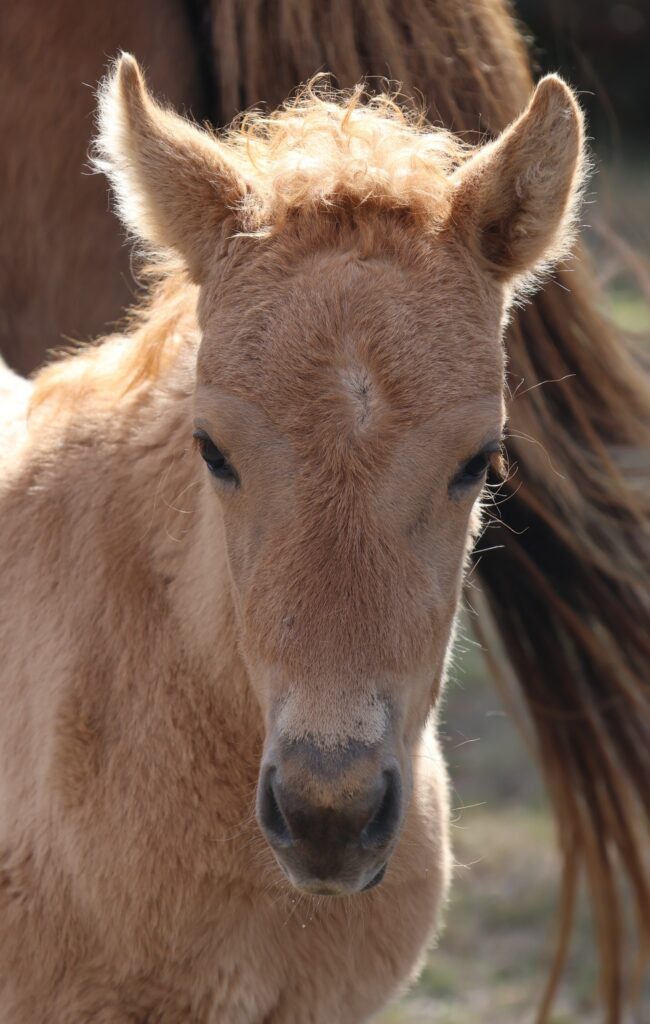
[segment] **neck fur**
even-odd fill
[[[156,342],[166,349],[156,367],[144,370],[139,381],[121,393],[118,386],[139,363],[131,346],[148,345],[152,324],[147,322],[129,338],[115,337],[52,368],[59,381],[38,382],[31,431],[45,437],[48,446],[61,452],[49,499],[75,500],[74,523],[65,518],[60,529],[75,535],[61,538],[61,551],[74,547],[76,564],[84,566],[83,595],[70,594],[70,606],[76,606],[75,632],[92,636],[96,659],[105,660],[117,716],[125,718],[152,714],[150,727],[157,729],[161,747],[166,743],[164,706],[176,698],[184,705],[185,737],[191,733],[192,706],[201,734],[214,734],[216,744],[226,734],[228,747],[245,761],[256,761],[262,731],[261,714],[238,649],[236,622],[219,503],[206,478],[205,469],[192,444],[194,374],[199,337],[194,315],[195,291],[189,287],[166,318],[152,304],[152,317],[177,336],[159,335]],[[67,408],[55,416],[48,392],[56,403],[63,393]],[[70,575],[62,555],[59,573]]]

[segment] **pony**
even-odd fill
[[[251,115],[222,136],[209,134],[153,101],[135,59],[123,54],[100,93],[98,164],[109,174],[125,224],[158,257],[161,283],[140,326],[42,371],[3,473],[1,495],[3,720],[0,735],[3,822],[0,1015],[15,1024],[142,1021],[304,1024],[353,1024],[367,1019],[411,977],[436,931],[450,876],[447,785],[436,734],[436,714],[468,556],[480,526],[480,495],[490,464],[498,465],[505,417],[503,332],[514,297],[526,293],[570,246],[585,169],[583,119],[573,93],[557,76],[541,80],[522,114],[494,141],[475,149],[406,115],[392,99],[304,91],[272,115]]]
[[[488,549],[476,556],[469,599],[480,604],[480,631],[491,655],[497,682],[506,689],[539,763],[555,813],[563,865],[557,953],[540,1016],[547,1016],[569,938],[574,897],[582,875],[588,887],[601,959],[600,983],[610,1023],[621,1019],[627,969],[625,886],[632,892],[641,949],[649,943],[650,889],[645,853],[650,837],[650,743],[648,737],[648,493],[644,474],[649,443],[647,370],[618,328],[609,323],[588,254],[577,244],[571,262],[555,271],[525,306],[513,306],[505,336],[510,402],[505,450],[512,476],[502,482],[498,521],[491,522]],[[273,5],[224,0],[95,3],[79,18],[76,4],[38,5],[8,5],[0,34],[2,94],[12,100],[0,105],[2,136],[12,140],[1,168],[0,347],[14,367],[30,371],[62,336],[89,337],[116,319],[131,296],[128,258],[98,178],[81,174],[91,129],[92,92],[78,85],[97,81],[106,55],[124,47],[142,54],[156,89],[173,102],[216,124],[224,124],[240,109],[265,100],[276,106],[297,83],[326,68],[346,87],[366,76],[392,75],[408,93],[422,94],[434,119],[470,138],[493,138],[522,111],[532,90],[531,58],[507,0],[363,0],[347,5],[328,0],[279,0]],[[155,366],[161,355],[152,341],[148,355]],[[169,310],[179,306],[170,293]]]

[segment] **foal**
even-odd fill
[[[37,381],[31,415],[3,472],[0,492],[2,688],[1,757],[0,1020],[17,1024],[145,1021],[226,1024],[353,1024],[367,1019],[413,974],[435,931],[449,878],[448,806],[435,717],[465,564],[480,523],[479,496],[490,463],[498,461],[504,414],[502,332],[512,298],[565,251],[571,232],[583,168],[581,116],[570,90],[554,76],[540,82],[526,111],[494,142],[472,152],[448,134],[411,122],[390,100],[304,94],[274,115],[250,117],[222,138],[207,134],[153,103],[133,58],[124,55],[101,93],[99,150],[125,223],[167,266],[141,324],[44,371]]]

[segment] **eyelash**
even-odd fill
[[[206,432],[202,430],[196,430],[193,435],[200,454],[206,464],[209,471],[215,478],[236,485],[240,484],[237,473]]]
[[[476,454],[462,465],[450,482],[449,487],[450,492],[458,491],[474,487],[485,478],[487,472],[491,465],[496,464],[495,469],[499,470],[500,456],[502,449],[501,445],[491,444]]]

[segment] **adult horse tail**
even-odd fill
[[[650,839],[650,791],[648,575],[648,490],[641,487],[643,455],[648,452],[650,395],[647,378],[623,335],[607,319],[587,255],[578,247],[574,257],[512,321],[507,336],[512,401],[507,446],[511,471],[500,492],[499,519],[490,531],[489,549],[478,560],[477,574],[490,608],[490,616],[519,688],[557,821],[563,858],[563,899],[557,955],[539,1017],[546,1018],[567,946],[577,882],[582,871],[588,880],[601,958],[602,987],[609,1022],[620,1021],[625,993],[625,888],[632,891],[641,950],[650,942],[650,882],[644,848]],[[213,0],[210,10],[214,119],[223,122],[243,107],[264,100],[274,107],[295,85],[322,69],[333,72],[342,86],[351,86],[364,75],[387,76],[422,94],[432,116],[455,131],[495,134],[523,109],[533,85],[527,49],[505,0],[357,0],[278,0],[273,4],[251,4],[243,0]]]

